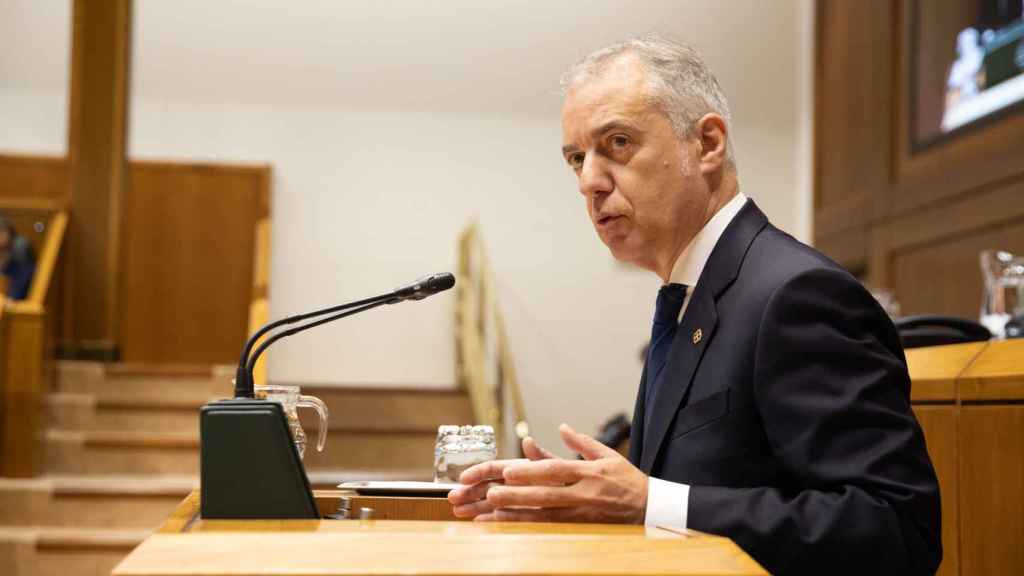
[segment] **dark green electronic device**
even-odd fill
[[[200,409],[200,433],[201,517],[207,519],[314,519],[319,515],[304,467],[293,440],[283,408],[278,402],[254,399],[253,369],[260,356],[271,344],[284,337],[382,305],[422,299],[455,286],[455,277],[448,272],[426,276],[383,295],[285,318],[266,324],[252,335],[243,348],[235,379],[235,398],[208,403]],[[311,322],[269,334],[273,329],[307,320]],[[263,335],[265,340],[255,346]]]
[[[208,519],[310,519],[319,517],[306,473],[290,433],[282,406],[277,402],[244,398],[212,402],[200,408],[201,517]]]

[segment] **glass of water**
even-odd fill
[[[441,425],[438,429],[437,441],[435,447],[434,482],[457,482],[462,472],[474,465],[496,458],[496,444],[493,427],[486,425],[468,426]]]

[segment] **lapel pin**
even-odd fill
[[[698,328],[693,333],[692,340],[694,345],[698,344],[701,341],[702,337],[702,330]]]

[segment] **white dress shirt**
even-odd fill
[[[682,319],[696,285],[711,253],[724,231],[748,199],[742,192],[738,192],[734,198],[721,208],[697,234],[676,260],[668,282],[683,284],[688,287],[678,320]],[[667,481],[650,476],[649,481],[644,525],[686,528],[689,498],[689,485]]]

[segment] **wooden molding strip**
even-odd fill
[[[64,202],[54,198],[40,197],[5,197],[0,199],[0,210],[7,211],[28,211],[51,212],[59,211],[65,208]]]
[[[258,176],[267,175],[273,170],[269,164],[226,161],[197,161],[154,158],[156,159],[132,159],[131,166],[139,168],[157,170],[168,170],[179,171],[183,168],[202,170],[210,169],[220,171],[231,171],[243,173],[250,173]]]

